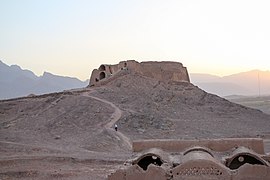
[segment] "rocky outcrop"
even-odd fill
[[[123,61],[118,64],[114,65],[106,65],[102,64],[98,69],[94,69],[91,74],[89,86],[93,86],[102,84],[102,81],[110,80],[112,77],[124,71],[128,73],[133,73],[152,78],[159,80],[159,81],[168,82],[172,81],[181,82],[183,81],[190,82],[189,76],[186,67],[184,67],[181,63],[177,62],[154,62],[156,61],[142,62],[140,63],[134,60],[130,60],[126,61]]]

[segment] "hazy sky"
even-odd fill
[[[83,80],[89,77],[93,68],[97,68],[101,63],[112,64],[117,63],[122,60],[133,59],[140,61],[153,60],[166,60],[182,62],[187,67],[189,72],[210,73],[220,75],[226,75],[232,73],[254,69],[270,70],[270,0],[160,0],[0,0],[0,59],[9,65],[17,64],[26,69],[30,69],[39,76],[45,71],[61,75],[74,76]]]

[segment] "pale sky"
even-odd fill
[[[8,64],[19,64],[22,68],[32,70],[35,74],[40,75],[45,71],[55,74],[76,77],[82,80],[89,78],[92,70],[102,64],[115,64],[122,60],[133,59],[140,61],[154,60],[175,61],[181,62],[187,67],[189,72],[215,74],[220,76],[255,69],[270,70],[270,0],[264,0],[0,0],[0,60]]]

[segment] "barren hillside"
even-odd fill
[[[165,83],[142,75],[126,73],[100,86],[39,96],[21,98],[12,100],[0,101],[0,179],[16,178],[33,179],[105,179],[108,174],[114,170],[131,155],[130,146],[131,140],[140,139],[157,139],[173,138],[188,139],[234,137],[265,137],[270,135],[270,116],[259,111],[232,103],[215,95],[209,94],[188,82],[175,82]],[[116,132],[111,128],[116,121],[120,130]]]

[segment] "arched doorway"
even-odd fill
[[[105,78],[106,76],[105,72],[101,72],[99,76],[99,80],[101,80]]]
[[[148,170],[147,169],[150,164],[153,164],[157,166],[161,166],[163,163],[162,161],[158,156],[154,155],[147,155],[141,159],[140,160],[137,164],[144,170]]]

